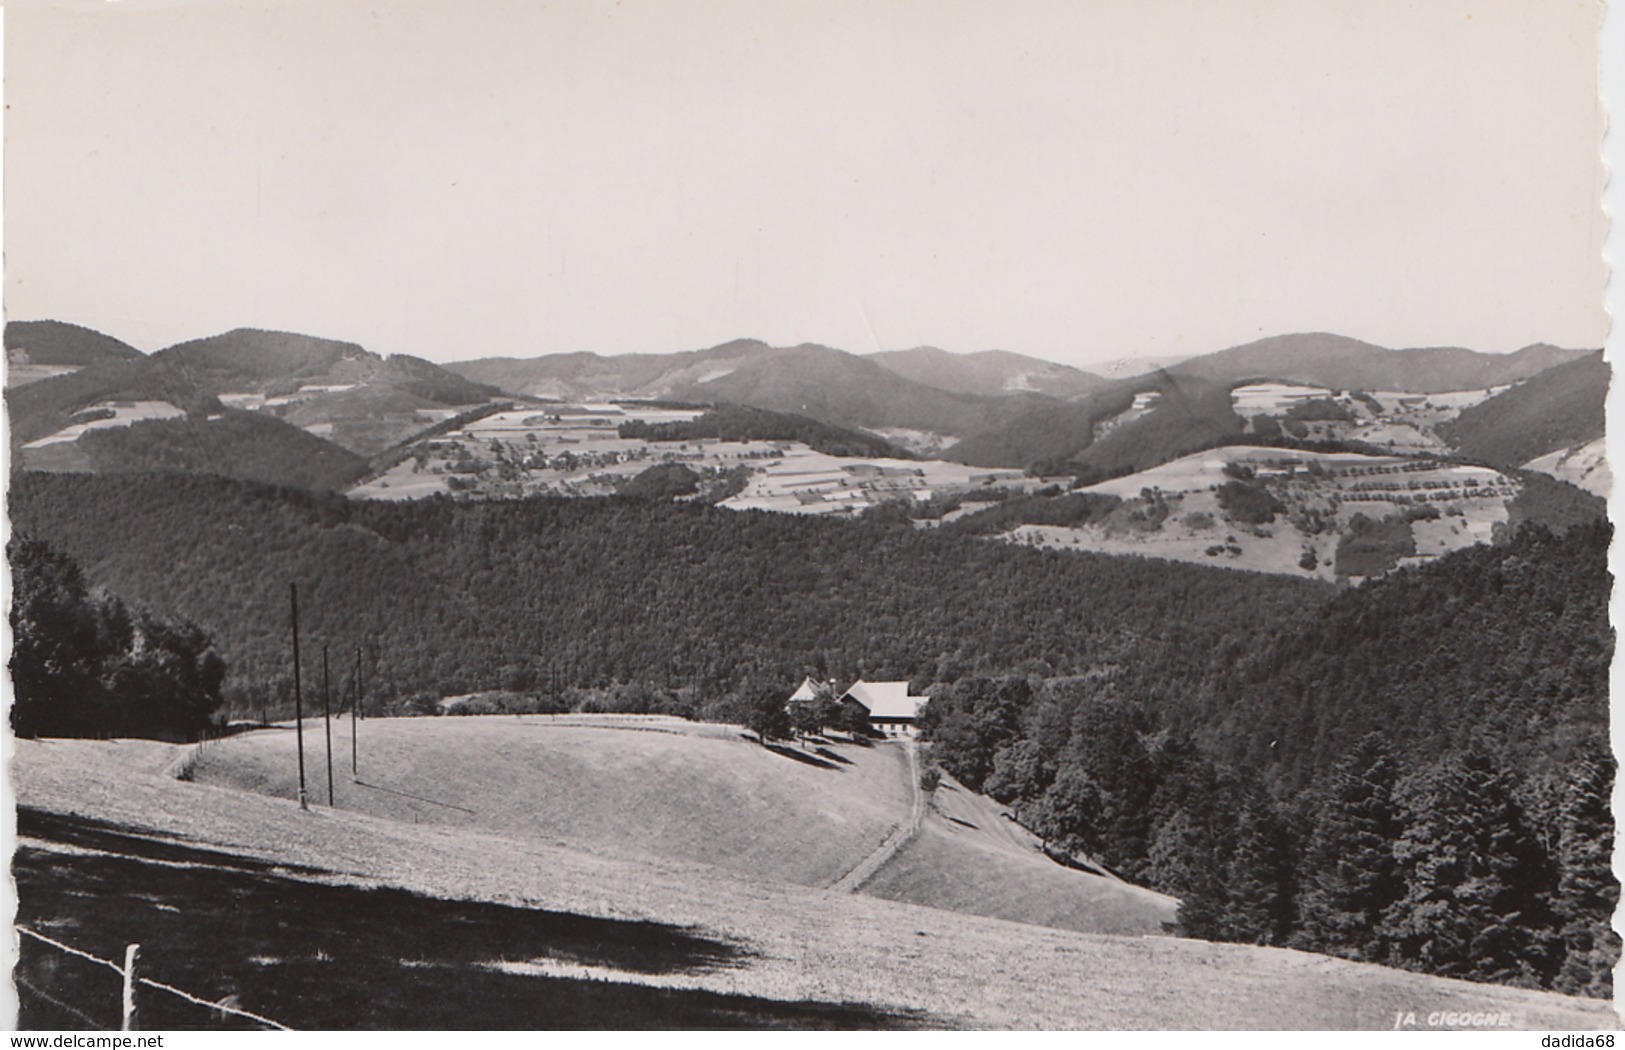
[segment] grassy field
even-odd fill
[[[1490,539],[1496,527],[1509,519],[1508,501],[1518,493],[1519,482],[1487,467],[1351,453],[1330,454],[1252,446],[1231,446],[1192,454],[1138,473],[1088,486],[1084,491],[1116,496],[1126,501],[1123,511],[1104,522],[1070,527],[1024,525],[1007,532],[1002,538],[1055,548],[1141,555],[1238,569],[1331,580],[1338,577],[1335,552],[1355,513],[1378,519],[1429,503],[1439,517],[1413,524],[1418,558],[1432,559]],[[1252,525],[1228,519],[1216,489],[1231,479],[1225,468],[1252,470],[1283,508],[1270,524]],[[1144,492],[1156,490],[1166,506],[1166,518],[1150,528],[1131,517],[1146,510]]]
[[[512,834],[608,856],[712,865],[739,876],[830,888],[859,865],[910,819],[914,781],[901,744],[864,745],[832,740],[769,750],[732,727],[692,723],[673,718],[620,716],[491,716],[363,721],[366,757],[358,784],[349,775],[351,723],[337,722],[335,800],[339,807],[391,819]],[[1041,855],[1036,840],[999,814],[996,804],[949,784],[939,794],[919,834],[862,885],[862,891],[901,901],[1089,932],[1159,933],[1173,917],[1172,900],[1060,866]],[[247,734],[210,746],[190,773],[196,781],[292,798],[297,796],[293,733],[280,731]],[[312,799],[326,802],[326,773],[318,722],[307,725],[307,765]]]
[[[1084,932],[1123,934],[1157,934],[1174,921],[1177,901],[1146,889],[1066,868],[1045,857],[1038,839],[1011,819],[1004,807],[945,778],[932,796],[924,824],[915,839],[862,888],[864,892],[888,899],[934,906],[978,915]]]
[[[751,475],[744,490],[721,504],[734,509],[762,509],[804,514],[850,514],[889,499],[929,497],[932,493],[962,491],[995,482],[1016,487],[1037,487],[1020,470],[977,468],[935,459],[903,460],[880,457],[832,456],[790,440],[727,441],[709,438],[659,442],[619,437],[618,426],[631,420],[655,424],[694,419],[700,411],[666,409],[628,403],[536,407],[493,414],[452,433],[437,435],[423,443],[423,456],[407,458],[349,491],[356,498],[409,499],[452,490],[451,481],[481,495],[516,496],[544,492],[583,496],[608,494],[618,483],[662,461],[681,462],[698,471],[746,469]],[[917,443],[925,437],[918,432],[902,432]]]
[[[306,813],[288,799],[172,778],[163,748],[117,742],[18,741],[12,771],[20,820],[19,922],[101,955],[138,940],[151,973],[211,999],[233,995],[241,1006],[295,1026],[479,1028],[521,1023],[526,1027],[744,1026],[1119,1028],[1391,1028],[1396,1011],[1508,1012],[1517,1028],[1573,1030],[1617,1025],[1609,1004],[1422,976],[1287,951],[1147,937],[1084,934],[733,875],[711,865],[613,857],[463,826],[407,822],[321,805]],[[35,954],[23,961],[65,1001],[109,1014],[105,972],[79,979]]]
[[[899,748],[822,744],[823,754],[810,749],[767,750],[736,728],[692,723],[672,718],[580,718],[544,716],[369,720],[361,723],[360,784],[350,777],[350,721],[335,722],[336,802],[341,809],[391,819],[512,834],[609,856],[713,864],[740,875],[817,886],[828,886],[880,844],[912,801],[904,756]],[[294,733],[273,731],[247,734],[211,746],[192,774],[197,781],[292,798],[298,796]],[[326,803],[327,787],[321,723],[306,721],[306,759],[312,799]]]

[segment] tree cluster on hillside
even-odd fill
[[[1230,479],[1223,482],[1217,488],[1218,503],[1227,517],[1236,522],[1255,525],[1272,523],[1276,515],[1285,511],[1285,506],[1263,485],[1251,480]]]
[[[651,423],[643,420],[633,420],[619,424],[619,437],[656,442],[674,442],[710,439],[733,441],[797,441],[828,455],[847,457],[913,458],[909,452],[883,439],[862,431],[822,422],[802,416],[724,403],[689,421]]]
[[[1474,548],[1345,593],[1300,625],[1271,624],[1275,637],[1213,654],[1215,675],[1178,696],[1160,694],[1139,674],[965,680],[934,692],[923,716],[936,759],[947,772],[1011,805],[1021,821],[1057,849],[1077,853],[1180,897],[1183,931],[1214,939],[1288,945],[1447,975],[1606,995],[1619,946],[1608,925],[1618,890],[1607,859],[1614,828],[1605,808],[1615,767],[1608,753],[1607,673],[1613,642],[1607,619],[1607,527],[1593,526],[1559,537],[1531,528],[1500,548]]]
[[[192,624],[164,622],[114,596],[93,592],[78,564],[41,542],[18,534],[6,546],[12,575],[13,599],[9,619],[14,643],[9,665],[15,692],[11,716],[13,730],[23,736],[152,736],[191,739],[209,722],[220,703],[226,667],[207,635]]]
[[[986,508],[966,515],[944,526],[946,531],[977,535],[995,535],[1023,525],[1044,525],[1072,527],[1103,521],[1123,504],[1118,496],[1100,493],[1061,493],[1056,490],[1045,490],[1031,495],[1011,497],[992,504]]]
[[[78,444],[98,472],[200,472],[320,490],[335,489],[355,481],[365,470],[367,461],[361,456],[271,416],[256,412],[230,410],[214,415],[138,421],[128,426],[93,429],[80,436]]]
[[[1620,943],[1609,927],[1619,888],[1607,860],[1614,827],[1606,805],[1613,774],[1612,760],[1601,750],[1571,760],[1560,790],[1541,792],[1541,778],[1517,774],[1478,741],[1435,758],[1401,758],[1378,732],[1368,735],[1300,792],[1278,798],[1269,792],[1262,774],[1217,763],[1138,705],[1114,699],[1090,682],[1057,680],[1034,685],[1019,679],[968,679],[935,694],[926,712],[934,757],[948,773],[1012,806],[1020,822],[1043,838],[1049,851],[1080,857],[1180,898],[1180,932],[1207,939],[1293,947],[1449,976],[1608,997]]]

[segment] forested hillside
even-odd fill
[[[725,404],[714,407],[695,419],[681,422],[651,423],[635,419],[619,425],[619,437],[661,442],[679,442],[710,438],[731,441],[799,441],[818,451],[834,456],[913,458],[910,452],[867,432],[825,423],[804,416],[739,405]]]
[[[239,692],[287,674],[286,585],[299,582],[311,638],[377,647],[377,687],[395,693],[633,682],[727,688],[754,677],[791,685],[807,673],[949,681],[971,673],[1076,674],[1126,668],[1174,683],[1201,679],[1203,655],[1237,642],[1256,622],[1298,619],[1333,596],[1330,586],[1141,560],[1032,551],[966,537],[920,533],[907,524],[828,521],[627,499],[374,503],[198,477],[28,475],[13,484],[12,511],[16,531],[47,537],[82,562],[91,578],[160,611],[194,620],[217,637]]]
[[[1606,805],[1614,767],[1608,748],[1608,528],[1595,524],[1557,535],[1527,527],[1502,548],[1476,547],[1344,593],[1298,624],[1268,623],[1208,654],[1205,680],[1158,680],[1132,673],[1049,679],[968,679],[934,693],[925,716],[936,759],[962,781],[1014,806],[1021,821],[1063,851],[1080,852],[1181,899],[1184,932],[1216,939],[1295,946],[1453,976],[1607,994],[1619,943],[1607,926],[1619,890],[1605,860],[1613,826]]]
[[[33,364],[86,366],[108,362],[141,358],[141,352],[118,339],[80,325],[48,320],[44,321],[8,321],[4,328],[4,344],[10,361],[25,361]]]
[[[77,443],[93,471],[105,473],[158,471],[211,474],[320,490],[336,489],[357,479],[368,467],[365,458],[268,414],[229,409],[213,416],[140,421],[129,426],[88,431]]]
[[[365,647],[373,705],[407,711],[443,695],[499,688],[556,698],[568,688],[620,684],[645,698],[682,695],[681,713],[736,718],[738,697],[783,695],[801,676],[907,678],[933,688],[925,719],[936,760],[966,784],[1006,802],[1057,850],[1081,853],[1184,900],[1180,923],[1194,936],[1298,946],[1449,975],[1605,994],[1616,943],[1605,921],[1617,892],[1598,844],[1608,841],[1607,670],[1614,640],[1607,619],[1607,524],[1577,524],[1561,535],[1526,525],[1497,547],[1475,547],[1355,588],[1147,560],[994,545],[957,530],[918,531],[897,515],[842,522],[634,499],[371,502],[196,476],[22,474],[12,486],[13,529],[49,540],[84,566],[87,580],[212,635],[232,669],[226,691],[242,707],[274,706],[288,688],[287,584],[297,581],[307,646]]]
[[[1440,427],[1440,433],[1464,456],[1498,465],[1519,466],[1548,453],[1568,448],[1602,437],[1605,429],[1605,402],[1612,372],[1600,351],[1568,363],[1558,365],[1462,412],[1457,419]]]

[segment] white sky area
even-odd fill
[[[1592,0],[1277,0],[999,0],[687,0],[515,3],[500,0],[16,1],[6,4],[5,287],[7,317],[84,323],[147,350],[244,325],[307,332],[442,361],[572,351],[679,351],[746,337],[867,352],[929,344],[960,352],[1000,348],[1076,364],[1122,357],[1201,353],[1288,331],[1333,331],[1389,346],[1455,345],[1505,352],[1533,342],[1600,347],[1606,332],[1597,85],[1599,6]]]

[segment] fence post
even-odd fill
[[[140,946],[136,944],[129,944],[126,949],[123,971],[122,1030],[128,1031],[137,1030],[137,1013],[135,1000],[136,970]]]

